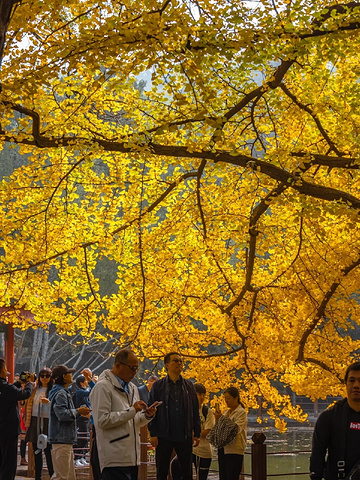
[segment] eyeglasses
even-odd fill
[[[40,374],[39,377],[42,378],[49,378],[52,376],[49,374]]]
[[[133,366],[123,362],[118,362],[121,364],[125,365],[130,368],[133,373],[134,371],[134,373],[138,371],[139,367],[140,366]]]
[[[176,358],[169,361],[177,363],[182,364],[183,362],[183,360],[181,359]]]

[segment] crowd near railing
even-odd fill
[[[251,451],[245,454],[251,456],[251,472],[244,471],[239,480],[267,480],[272,478],[304,475],[308,475],[308,472],[299,472],[267,473],[267,457],[270,456],[291,454],[295,455],[306,454],[310,455],[310,451],[306,450],[299,450],[275,452],[267,452],[266,438],[265,434],[261,432],[252,434]],[[139,470],[139,480],[152,480],[156,478],[155,460],[154,449],[148,442],[148,433],[147,428],[141,428],[141,464]],[[90,451],[86,453],[87,465],[75,465],[77,479],[82,477],[88,479],[92,479],[90,464]],[[28,443],[28,456],[29,460],[28,467],[28,477],[34,477],[34,465],[32,448],[32,444]],[[211,468],[209,474],[210,479],[218,477],[218,470]],[[83,448],[79,449],[75,445],[74,450],[74,455],[79,450],[83,451]],[[89,433],[78,433],[83,436]],[[91,445],[91,438],[88,444]],[[214,459],[216,465],[216,456]]]

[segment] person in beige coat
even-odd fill
[[[137,480],[138,472],[138,466],[140,462],[140,427],[148,423],[156,413],[156,406],[148,407],[145,402],[140,400],[138,389],[131,381],[134,377],[138,369],[138,358],[131,349],[126,348],[117,352],[112,369],[104,371],[99,377],[98,381],[90,393],[90,402],[92,410],[96,434],[96,439],[102,476],[102,480]]]
[[[224,398],[228,408],[223,414],[223,415],[228,417],[239,426],[238,432],[234,440],[223,448],[218,450],[219,472],[220,480],[239,480],[239,476],[242,470],[243,458],[246,447],[247,414],[241,403],[238,389],[234,387],[230,387],[225,390]],[[218,407],[215,412],[215,417],[218,420],[222,414]]]

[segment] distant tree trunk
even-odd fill
[[[49,332],[44,330],[43,331],[43,339],[42,343],[40,359],[40,363],[39,367],[40,369],[44,367],[44,366],[48,366],[47,363],[47,359],[49,344]]]
[[[78,357],[74,364],[73,363],[73,368],[77,368],[82,358],[87,347],[87,345],[82,345],[81,350],[82,351],[78,352]]]
[[[29,368],[30,372],[37,372],[37,371],[39,367],[39,355],[41,348],[43,338],[43,334],[44,330],[40,328],[36,328],[34,335],[34,338],[32,348],[32,353],[30,361],[30,366]]]
[[[22,363],[24,349],[25,339],[29,337],[29,335],[33,334],[33,330],[32,329],[28,329],[26,330],[20,331],[20,335],[18,335],[19,340],[17,344],[17,346],[15,350],[15,364],[20,363]]]
[[[5,336],[3,332],[0,332],[0,356],[3,358],[5,355]]]

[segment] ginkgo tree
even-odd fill
[[[325,0],[264,0],[257,2],[213,0],[76,0],[0,0],[1,108],[1,142],[5,148],[17,148],[26,161],[0,183],[1,232],[0,287],[1,305],[30,309],[38,320],[55,324],[59,332],[99,338],[118,335],[120,343],[132,345],[143,357],[160,358],[166,351],[177,350],[189,361],[188,373],[215,391],[234,383],[241,387],[246,404],[253,407],[261,394],[271,414],[302,418],[299,410],[277,391],[278,382],[312,398],[341,393],[344,366],[358,357],[360,317],[360,233],[359,229],[360,193],[360,81],[360,3],[342,4]],[[110,294],[100,292],[96,268],[105,259],[116,272],[116,286]],[[146,79],[145,89],[138,88],[139,79]],[[13,318],[19,328],[27,326]]]

